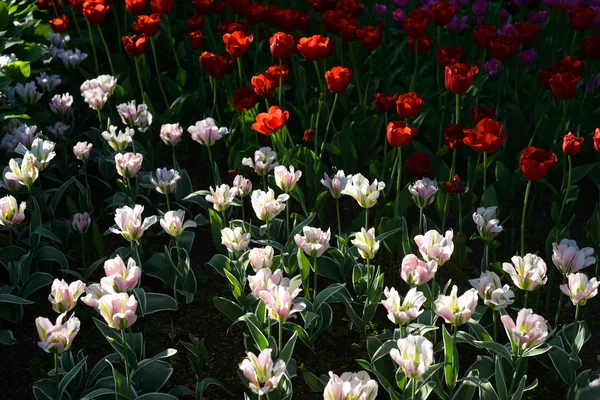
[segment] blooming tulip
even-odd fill
[[[594,264],[597,260],[593,257],[594,249],[590,247],[579,249],[576,241],[564,238],[559,244],[555,242],[552,244],[553,250],[552,260],[554,264],[560,271],[565,276],[569,274],[577,272],[582,269]]]
[[[209,189],[211,194],[204,197],[208,202],[213,203],[213,208],[217,211],[223,211],[227,210],[232,203],[234,199],[237,194],[237,188],[230,188],[229,185],[223,184],[215,189],[211,186]]]
[[[115,329],[123,330],[133,325],[137,319],[136,312],[138,303],[133,295],[129,295],[126,293],[113,293],[111,294],[107,294],[101,297],[98,302],[98,309],[108,326]]]
[[[508,285],[502,285],[499,277],[495,272],[487,271],[481,274],[480,278],[468,280],[474,288],[478,290],[479,297],[483,300],[485,305],[495,310],[503,309],[514,302],[514,294]]]
[[[274,168],[275,182],[280,189],[286,193],[291,192],[295,187],[298,181],[302,175],[302,171],[295,171],[293,166],[289,166],[289,170],[284,166],[280,165]]]
[[[10,159],[9,164],[10,172],[6,172],[4,176],[8,180],[12,180],[17,181],[21,185],[26,186],[29,190],[37,179],[39,174],[39,171],[35,164],[36,160],[32,153],[27,152],[22,159]]]
[[[361,371],[357,373],[350,372],[346,372],[339,376],[330,371],[329,372],[330,379],[325,387],[323,395],[323,400],[376,400],[378,392],[378,385],[376,381],[371,379],[366,371]]]
[[[181,179],[179,172],[173,169],[162,168],[156,170],[156,178],[152,177],[150,178],[150,182],[155,186],[156,191],[162,194],[167,195],[175,191],[176,186],[177,182]]]
[[[398,340],[398,349],[390,349],[390,356],[402,369],[405,375],[410,379],[421,380],[423,376],[429,369],[434,360],[433,344],[429,340],[422,336],[408,335],[407,337]]]
[[[497,206],[487,207],[488,208],[481,207],[477,208],[476,212],[473,213],[473,221],[476,223],[478,231],[482,239],[487,241],[491,240],[498,234],[503,231],[503,229],[498,219],[496,219],[496,212]]]
[[[548,326],[546,320],[542,317],[533,313],[532,309],[521,309],[518,313],[516,322],[508,315],[501,316],[501,320],[507,332],[507,335],[518,354],[525,350],[537,347],[543,343],[548,336]]]
[[[444,236],[435,230],[431,230],[422,235],[415,236],[414,240],[417,245],[422,256],[427,261],[434,260],[441,266],[450,259],[454,249],[453,238],[453,231],[451,230],[446,231]]]
[[[119,290],[115,292],[125,292],[133,290],[137,284],[141,275],[141,269],[137,266],[135,261],[133,258],[129,258],[126,265],[121,257],[118,254],[117,256],[104,262],[104,269],[106,277],[113,277],[116,284]]]
[[[465,131],[464,143],[472,148],[475,152],[482,153],[480,152],[495,153],[502,144],[507,140],[508,136],[503,131],[503,127],[502,123],[493,120],[489,118],[484,118],[478,122],[474,129]]]
[[[50,103],[50,109],[51,111],[64,117],[70,112],[73,101],[73,97],[68,93],[64,93],[66,94],[58,95],[58,94],[53,96]]]
[[[305,252],[307,256],[314,257],[319,257],[325,253],[329,247],[329,241],[331,236],[330,229],[325,232],[318,228],[303,226],[303,235],[297,234],[293,237],[297,246]]]
[[[266,175],[271,170],[279,164],[276,161],[276,153],[269,147],[263,147],[254,152],[254,158],[242,158],[242,165],[248,166],[254,169],[257,175],[262,176]]]
[[[596,278],[589,279],[584,273],[574,273],[567,276],[568,280],[567,284],[560,285],[560,289],[565,295],[569,296],[573,304],[578,306],[586,304],[587,300],[594,297],[598,294],[598,287],[600,284]]]
[[[413,92],[408,92],[410,93],[403,94],[399,96],[396,102],[396,109],[399,116],[404,119],[409,118],[413,118],[417,116],[421,113],[423,104],[423,99]]]
[[[277,106],[271,106],[267,113],[261,113],[256,116],[256,122],[252,124],[252,129],[264,135],[270,135],[284,127],[286,122],[289,118],[289,111],[283,111]]]
[[[136,105],[136,101],[134,100],[128,103],[123,103],[117,106],[117,110],[122,122],[130,127],[138,127],[141,133],[146,131],[152,123],[153,118],[151,113],[149,112],[146,104],[142,104]]]
[[[520,166],[523,176],[527,179],[531,181],[539,180],[547,176],[552,168],[557,164],[557,157],[554,153],[530,146],[523,150],[520,157]]]
[[[393,147],[399,147],[408,146],[412,141],[413,136],[417,134],[418,130],[411,128],[403,121],[390,121],[387,126],[386,131],[388,143]]]
[[[189,126],[187,130],[190,134],[193,140],[201,144],[209,147],[212,146],[225,135],[229,132],[227,128],[223,127],[218,127],[215,122],[212,118],[206,118],[205,120],[197,121],[195,125]]]
[[[331,178],[326,174],[324,174],[324,178],[320,181],[329,191],[332,197],[337,199],[341,197],[343,193],[342,192],[345,188],[347,184],[348,180],[343,170],[338,170],[335,175]]]
[[[89,159],[89,155],[91,150],[93,146],[91,143],[85,142],[79,142],[73,147],[73,151],[76,158],[81,161],[85,162]]]
[[[29,152],[34,156],[35,160],[35,166],[42,172],[48,165],[51,160],[56,156],[55,150],[56,143],[51,141],[45,140],[41,138],[37,138],[33,140],[29,150],[22,144],[20,143],[14,151],[18,153],[24,155]]]
[[[455,94],[463,94],[472,86],[474,77],[478,74],[479,70],[476,65],[458,64],[453,64],[455,65],[445,67],[445,86],[448,91]]]
[[[412,195],[413,199],[419,208],[424,208],[431,204],[434,200],[438,189],[437,181],[432,180],[428,178],[424,178],[417,181],[413,184],[409,185],[409,191]]]
[[[300,288],[296,288],[290,294],[290,288],[283,286],[270,285],[267,289],[260,292],[260,297],[269,313],[269,318],[282,323],[286,321],[290,315],[304,310],[307,304],[301,303],[293,304],[293,300],[297,297],[301,290]]]
[[[190,228],[194,228],[198,225],[193,221],[185,221],[185,210],[177,210],[175,211],[170,211],[164,214],[160,221],[160,226],[164,229],[166,233],[176,238],[182,234],[185,229]]]
[[[25,215],[26,203],[22,202],[18,205],[16,198],[10,195],[6,195],[0,199],[0,224],[8,228],[13,228],[25,219]]]
[[[371,227],[368,231],[362,226],[361,232],[357,232],[354,239],[351,242],[357,249],[361,257],[366,260],[370,260],[374,258],[376,253],[379,249],[380,243],[376,238],[375,233],[375,229]]]
[[[237,191],[237,195],[242,198],[245,197],[251,193],[252,189],[252,184],[250,180],[245,178],[241,175],[236,175],[236,176],[233,181],[233,186]]]
[[[262,269],[271,269],[273,262],[274,251],[271,246],[267,246],[263,248],[258,247],[251,249],[248,255],[248,259],[253,268],[255,272],[257,272]]]
[[[255,275],[248,276],[248,280],[249,286],[252,292],[255,297],[260,298],[260,292],[267,289],[272,286],[276,286],[289,287],[290,280],[283,277],[283,273],[281,269],[278,269],[274,272],[267,268],[262,268],[257,271]]]
[[[347,179],[348,179],[347,183],[341,193],[353,197],[361,207],[368,209],[374,207],[381,192],[385,187],[385,182],[379,182],[375,179],[371,184],[361,173],[354,175],[348,175]]]
[[[129,36],[122,36],[122,43],[126,53],[134,57],[138,57],[144,54],[146,50],[149,40],[151,40],[145,33],[140,33]]]
[[[159,13],[154,13],[150,15],[138,15],[137,20],[133,22],[133,27],[135,31],[141,34],[145,34],[146,36],[151,37],[155,35],[159,32],[161,23],[161,18]],[[145,0],[144,5],[145,7]]]
[[[180,127],[179,122],[174,124],[162,124],[160,131],[160,137],[163,142],[167,145],[173,146],[173,147],[177,145],[181,139],[183,132],[183,128]]]
[[[116,210],[115,218],[115,222],[119,229],[114,228],[110,228],[111,233],[120,234],[128,241],[138,243],[140,239],[148,228],[157,222],[157,217],[153,216],[146,218],[142,221],[142,215],[144,207],[136,204],[133,209],[129,206],[125,206]]]
[[[273,189],[269,188],[267,192],[260,190],[253,191],[251,197],[251,204],[258,218],[263,221],[269,222],[286,208],[285,202],[289,199],[289,195],[285,194],[281,194],[276,199]]]
[[[123,131],[118,131],[116,125],[109,126],[109,131],[105,131],[100,135],[108,142],[109,146],[115,151],[118,152],[124,151],[133,140],[135,132],[132,128],[127,128]]]
[[[335,42],[329,38],[328,38],[318,34],[311,37],[306,38],[306,37],[299,39],[298,50],[307,61],[317,61],[330,55],[330,53],[335,47]]]
[[[138,173],[142,166],[143,159],[143,155],[140,153],[133,153],[129,152],[124,154],[118,152],[115,156],[115,161],[117,173],[122,177],[127,178],[133,178]]]
[[[80,328],[80,320],[73,315],[63,324],[63,320],[67,313],[62,313],[57,319],[55,324],[46,318],[40,317],[36,318],[35,322],[39,338],[38,346],[47,353],[52,353],[61,354],[70,349],[74,339]]]
[[[236,227],[232,230],[233,229],[227,227],[221,230],[222,243],[229,251],[233,252],[237,252],[244,251],[248,247],[250,240],[250,233],[243,233],[242,227]]]
[[[394,323],[400,325],[404,325],[413,320],[423,313],[422,306],[425,302],[426,298],[422,293],[417,291],[414,287],[409,290],[403,301],[395,288],[388,289],[387,286],[384,290],[384,295],[386,296],[386,300],[382,300],[381,302],[388,312],[388,319]]]
[[[577,137],[573,135],[570,131],[564,138],[562,148],[564,154],[571,156],[579,154],[584,141],[584,137]]]
[[[85,213],[77,213],[73,216],[72,223],[72,229],[81,234],[84,234],[88,229],[91,224],[91,219],[88,213],[84,212]]]
[[[403,258],[401,268],[401,277],[408,285],[413,287],[425,284],[432,279],[437,271],[438,264],[435,260],[425,261],[420,260],[413,254],[408,254]]]
[[[247,53],[252,42],[255,36],[246,33],[242,31],[235,31],[233,32],[224,34],[222,39],[225,46],[225,50],[234,57],[241,57]]]
[[[435,313],[444,319],[446,323],[458,326],[468,322],[476,308],[478,299],[478,291],[472,288],[466,291],[459,297],[457,293],[458,289],[456,285],[453,285],[450,295],[448,296],[440,294],[436,300],[434,309]]]
[[[537,287],[545,284],[547,280],[546,274],[547,270],[545,262],[539,257],[533,254],[526,254],[525,257],[515,256],[511,257],[512,264],[508,263],[503,263],[502,269],[510,275],[515,285],[522,290],[531,291],[535,290]]]
[[[86,295],[80,299],[85,304],[99,311],[98,308],[98,302],[102,296],[109,293],[104,291],[100,284],[94,283],[95,284],[90,284],[85,287],[85,291]]]
[[[75,306],[79,297],[83,294],[85,287],[82,281],[78,280],[69,284],[64,280],[54,279],[51,289],[51,293],[48,297],[48,299],[52,305],[53,310],[59,313],[65,313],[73,309]]]
[[[20,83],[15,86],[14,92],[19,98],[23,103],[31,104],[35,104],[42,98],[42,93],[37,91],[35,82],[31,81],[24,85]]]
[[[284,360],[278,360],[274,363],[271,357],[272,349],[266,348],[257,356],[251,352],[247,352],[247,357],[238,366],[248,380],[251,391],[261,396],[275,390],[279,385],[279,383],[285,372],[286,366]]]
[[[338,66],[333,68],[325,73],[325,78],[328,90],[333,93],[340,94],[344,92],[347,88],[354,74],[352,71],[347,68],[342,67]]]

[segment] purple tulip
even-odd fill
[[[544,10],[545,11],[534,12],[530,12],[529,15],[529,19],[530,23],[533,23],[540,24],[548,20],[548,12]]]
[[[385,15],[386,11],[387,8],[385,4],[375,4],[375,11],[378,16],[381,16]]]
[[[392,12],[392,17],[397,24],[399,24],[402,29],[403,29],[403,25],[406,19],[406,15],[404,11],[401,9],[399,8]]]
[[[535,61],[536,57],[536,52],[534,48],[532,48],[521,51],[520,56],[520,63],[524,66],[529,67],[533,65]]]
[[[501,21],[507,21],[510,16],[510,15],[506,9],[502,9],[498,12],[498,16]]]
[[[486,13],[488,9],[488,3],[483,0],[477,0],[476,2],[471,5],[472,10],[475,15],[478,16],[484,16]]]
[[[485,68],[491,76],[497,75],[500,72],[501,68],[501,62],[498,60],[493,58],[483,64]]]

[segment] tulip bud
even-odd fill
[[[278,360],[274,363],[271,355],[272,349],[268,348],[261,351],[258,357],[252,352],[247,352],[247,357],[239,365],[240,369],[249,382],[249,388],[260,397],[265,394],[269,393],[277,388],[281,379],[285,374],[286,366],[284,360]]]
[[[91,219],[88,213],[84,212],[85,213],[77,213],[73,216],[72,223],[72,228],[77,232],[81,234],[82,234],[86,233],[88,229],[91,224]]]
[[[18,205],[16,198],[10,195],[7,195],[0,199],[0,224],[8,228],[13,228],[25,219],[25,215],[26,203],[22,202]]]
[[[126,293],[113,293],[111,294],[107,294],[101,297],[98,302],[98,308],[101,315],[104,319],[108,326],[114,329],[123,330],[133,325],[137,319],[136,312],[138,303],[133,295],[130,296]]]
[[[190,228],[194,228],[198,225],[193,221],[185,221],[185,210],[177,210],[175,211],[170,211],[164,214],[160,221],[161,227],[170,235],[177,238],[182,234],[185,229]]]
[[[78,280],[69,284],[64,280],[55,279],[51,288],[51,293],[48,297],[48,299],[52,305],[53,310],[59,313],[64,313],[72,310],[75,306],[78,299],[83,293],[85,286],[82,281]]]
[[[90,152],[93,146],[91,143],[85,142],[79,142],[73,147],[73,151],[76,158],[81,161],[86,162],[89,158]]]
[[[565,295],[569,296],[573,304],[578,306],[581,305],[585,305],[588,300],[594,297],[598,294],[598,289],[599,283],[595,277],[590,280],[584,273],[574,273],[567,276],[568,280],[567,284],[560,285],[560,289]]]
[[[357,232],[354,239],[350,242],[357,247],[357,249],[361,257],[366,260],[370,260],[374,258],[376,253],[379,249],[380,244],[375,235],[375,228],[370,228],[367,232],[364,227],[361,228],[361,232]]]
[[[294,238],[296,245],[300,248],[310,257],[320,257],[329,247],[329,243],[331,234],[329,229],[325,232],[320,229],[307,226],[303,226],[303,235],[296,234]]]
[[[412,195],[413,199],[419,208],[424,208],[431,204],[434,200],[438,189],[437,181],[432,180],[428,178],[424,178],[417,181],[413,184],[409,185],[409,191]]]

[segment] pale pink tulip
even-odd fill
[[[408,284],[413,287],[427,283],[434,277],[438,267],[437,262],[433,260],[427,261],[423,261],[413,254],[408,254],[403,258],[401,268],[401,278]]]
[[[560,289],[565,295],[569,296],[574,305],[585,305],[588,300],[594,297],[598,294],[598,289],[599,283],[595,277],[590,280],[584,273],[576,273],[567,275],[568,280],[567,284],[560,285]]]
[[[422,235],[415,236],[414,240],[423,258],[427,261],[435,260],[437,263],[440,268],[444,263],[450,259],[454,249],[453,238],[453,231],[451,230],[446,231],[444,236],[435,230],[431,230]]]
[[[432,180],[428,178],[424,178],[417,181],[413,184],[409,185],[408,189],[412,196],[416,204],[420,208],[424,208],[429,205],[434,201],[438,188],[437,181]]]
[[[324,390],[323,396],[323,400],[376,400],[378,392],[378,385],[376,381],[371,379],[367,372],[363,371],[356,373],[350,372],[346,372],[339,376],[330,371],[329,376],[330,378]]]
[[[162,168],[156,170],[156,178],[152,177],[151,176],[150,181],[155,187],[156,191],[162,194],[167,195],[175,191],[177,183],[181,178],[179,172],[173,169]]]
[[[537,347],[543,343],[548,338],[548,325],[546,320],[542,317],[533,313],[532,309],[522,309],[518,312],[516,324],[509,315],[505,315],[501,316],[501,320],[505,328],[508,337],[519,352]]]
[[[111,294],[107,294],[101,297],[98,302],[98,309],[101,315],[109,326],[115,329],[122,330],[127,328],[133,325],[137,319],[136,312],[138,303],[133,295],[130,296],[126,293],[113,293]]]
[[[257,175],[262,176],[266,175],[274,168],[279,165],[276,161],[277,156],[275,152],[269,147],[263,147],[255,151],[253,159],[251,158],[242,158],[242,165],[250,167],[255,171]]]
[[[306,304],[302,303],[293,304],[293,300],[297,297],[301,290],[300,288],[295,289],[291,294],[288,287],[271,285],[267,289],[260,292],[260,298],[265,305],[271,319],[284,323],[291,314],[302,311],[306,308]]]
[[[361,257],[366,260],[370,260],[374,258],[376,253],[379,249],[380,243],[376,238],[375,233],[375,229],[371,228],[367,231],[363,226],[360,232],[355,233],[355,238],[351,242],[357,249]]]
[[[276,184],[283,192],[288,193],[292,191],[295,187],[302,175],[302,171],[295,171],[293,166],[289,166],[289,171],[284,165],[280,165],[274,168],[275,182]]]
[[[266,290],[271,286],[276,286],[289,287],[290,282],[288,278],[284,278],[283,275],[282,270],[278,269],[274,272],[267,268],[264,268],[257,271],[255,275],[248,276],[248,280],[249,286],[252,292],[255,297],[260,298],[261,291]]]
[[[308,257],[319,257],[324,254],[330,246],[329,244],[331,233],[329,228],[326,232],[318,228],[303,226],[303,235],[297,234],[293,237],[297,246],[303,250]]]
[[[91,143],[85,142],[79,142],[73,147],[73,151],[76,158],[81,161],[86,162],[89,158],[90,152],[93,146]]]
[[[223,211],[227,210],[232,203],[235,198],[237,194],[237,188],[230,188],[230,186],[226,184],[222,184],[214,190],[212,186],[209,189],[211,194],[205,196],[206,201],[213,203],[213,208],[217,211]]]
[[[104,269],[106,277],[111,278],[112,288],[115,293],[132,291],[135,288],[141,276],[141,269],[137,266],[135,261],[133,258],[129,258],[126,265],[121,257],[118,254],[117,256],[104,262]],[[104,283],[101,279],[101,284],[103,288],[105,287]]]
[[[25,215],[26,203],[22,202],[18,205],[16,198],[10,195],[6,195],[0,199],[0,224],[8,228],[12,228],[17,225],[25,219]]]
[[[138,173],[142,166],[143,159],[143,155],[140,153],[133,153],[129,152],[124,154],[118,153],[115,156],[115,160],[117,173],[121,176],[125,178],[133,178]]]
[[[229,227],[222,229],[221,234],[222,243],[229,251],[234,252],[244,251],[248,247],[251,237],[250,233],[244,233],[241,227],[235,227],[233,230]]]
[[[579,248],[575,240],[564,239],[558,244],[553,242],[553,251],[552,260],[554,264],[561,272],[564,275],[577,272],[582,269],[594,264],[596,261],[593,256],[594,252],[594,248],[588,247],[580,249]]]
[[[63,321],[67,313],[63,313],[58,316],[55,325],[49,319],[41,317],[36,318],[35,322],[39,338],[38,346],[47,353],[54,353],[61,354],[71,348],[74,339],[80,328],[80,320],[73,315],[63,324]]]
[[[69,284],[64,280],[55,279],[51,287],[51,292],[48,298],[49,301],[52,305],[53,310],[59,313],[64,313],[72,310],[75,306],[79,297],[84,293],[85,285],[80,279]]]
[[[236,189],[237,189],[237,195],[242,198],[247,196],[251,193],[252,189],[252,184],[250,180],[245,178],[241,175],[236,175],[236,177],[234,178],[232,187]]]
[[[209,147],[214,145],[216,141],[220,140],[223,136],[228,134],[228,129],[224,127],[218,127],[215,122],[212,118],[207,118],[204,120],[195,122],[195,125],[190,126],[187,130],[190,134],[193,140],[201,144]]]
[[[72,223],[72,228],[77,232],[81,234],[82,234],[86,233],[88,229],[91,224],[91,219],[88,213],[84,212],[85,213],[77,213],[73,216]]]
[[[503,309],[514,302],[514,294],[508,285],[502,285],[500,278],[497,274],[491,271],[486,271],[481,274],[480,278],[469,280],[471,284],[478,292],[479,297],[483,300],[485,305],[495,310]]]
[[[405,375],[410,379],[421,380],[424,374],[428,371],[434,360],[433,344],[429,340],[422,336],[408,335],[407,337],[398,340],[398,349],[391,349],[390,354],[391,358],[401,367]]]
[[[160,137],[163,142],[167,145],[175,147],[180,141],[183,133],[183,128],[180,127],[179,122],[174,124],[165,124],[161,126],[160,133]]]
[[[248,380],[251,391],[261,396],[275,390],[279,385],[279,383],[285,372],[286,368],[284,361],[280,360],[274,362],[271,357],[272,349],[268,348],[261,351],[258,357],[252,352],[247,352],[247,357],[238,366]]]
[[[424,310],[420,309],[426,301],[426,297],[422,293],[417,291],[414,287],[410,289],[403,300],[395,288],[388,289],[387,286],[384,290],[384,294],[387,299],[381,301],[382,304],[388,312],[388,319],[395,324],[404,325],[418,317]]]
[[[479,207],[473,215],[473,221],[476,223],[478,231],[482,239],[487,241],[491,240],[503,230],[502,226],[500,226],[500,221],[496,217],[497,206],[487,207],[488,208]]]
[[[36,158],[31,152],[27,152],[22,159],[18,158],[9,160],[9,164],[10,172],[5,172],[5,178],[8,180],[12,180],[17,182],[21,185],[26,186],[29,190],[39,175],[39,170],[36,166]]]
[[[117,106],[117,110],[123,123],[131,127],[137,127],[140,132],[144,132],[151,126],[153,119],[153,115],[149,112],[146,104],[141,104],[136,106],[136,101],[134,100],[129,103],[124,103]]]
[[[533,254],[526,254],[525,257],[515,256],[511,257],[512,264],[508,263],[503,263],[503,270],[510,275],[515,285],[522,290],[533,291],[538,287],[545,284],[547,280],[546,274],[547,270],[545,262],[539,257]]]
[[[115,222],[119,229],[114,228],[110,228],[111,233],[120,234],[128,241],[139,242],[145,231],[157,221],[157,217],[153,216],[146,218],[142,221],[142,215],[144,207],[136,204],[133,209],[128,206],[116,209]]]
[[[165,232],[174,237],[178,237],[182,234],[185,229],[190,228],[194,228],[198,225],[193,221],[189,220],[185,221],[185,210],[177,210],[175,211],[170,211],[164,214],[160,221],[160,225],[165,231]]]
[[[345,188],[347,184],[348,180],[343,170],[338,170],[335,175],[331,178],[326,174],[324,174],[324,178],[321,181],[322,185],[326,187],[329,191],[332,197],[336,199],[342,197],[342,192]]]
[[[263,221],[270,221],[279,215],[284,210],[286,206],[285,202],[289,199],[289,195],[285,194],[281,194],[276,199],[273,189],[269,188],[267,192],[260,190],[253,191],[251,197],[251,203],[257,217],[259,219]]]
[[[456,285],[453,285],[450,295],[448,296],[440,294],[436,300],[434,309],[435,313],[444,319],[446,323],[458,326],[468,322],[476,308],[478,300],[478,291],[472,288],[466,291],[459,297],[457,293],[458,289]]]
[[[271,246],[267,246],[263,248],[256,247],[250,250],[248,257],[249,261],[253,268],[255,272],[265,268],[270,269],[273,263],[274,250]]]
[[[73,101],[73,97],[68,93],[66,93],[61,95],[57,94],[52,97],[50,104],[50,110],[54,113],[58,114],[64,117],[70,112]]]
[[[34,156],[34,163],[37,168],[42,171],[49,165],[50,161],[54,159],[56,155],[55,149],[56,143],[51,141],[40,138],[35,138],[30,146],[28,147],[20,143],[15,150],[16,153],[23,155],[30,153]]]
[[[98,310],[98,303],[101,297],[112,292],[107,292],[103,290],[100,284],[94,283],[95,284],[90,284],[85,287],[85,291],[86,295],[80,299],[82,302],[87,305]]]
[[[371,208],[376,205],[378,197],[385,187],[386,186],[384,182],[379,182],[375,179],[372,184],[361,173],[354,175],[348,175],[347,179],[348,179],[347,183],[341,193],[353,197],[362,208]]]
[[[101,135],[107,142],[112,149],[117,152],[125,151],[130,143],[133,141],[133,136],[135,135],[135,131],[133,129],[126,127],[124,131],[119,131],[116,125],[111,125],[108,131],[104,131]]]

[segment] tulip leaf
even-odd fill
[[[444,324],[442,329],[443,333],[444,353],[445,356],[444,361],[444,372],[446,384],[449,388],[453,387],[456,382],[458,378],[458,370],[459,366],[458,353],[456,346],[453,339],[447,330]]]
[[[23,305],[27,305],[34,304],[33,302],[17,296],[9,294],[4,294],[0,293],[0,303],[6,303]]]
[[[306,256],[301,248],[298,248],[297,255],[298,265],[300,269],[300,275],[302,278],[303,285],[306,292],[309,288],[309,279],[311,268],[310,262]]]
[[[52,283],[55,278],[50,274],[42,272],[37,272],[32,274],[29,278],[24,284],[19,294],[24,298],[26,298],[33,293],[41,288],[46,286]]]
[[[0,345],[6,345],[6,346],[15,344],[17,342],[12,331],[10,330],[0,330]]]
[[[564,382],[570,385],[574,382],[575,378],[575,371],[571,367],[569,354],[565,352],[562,348],[555,346],[551,346],[549,353],[550,358],[554,367]]]
[[[221,388],[226,392],[230,394],[232,393],[222,384],[222,383],[217,380],[213,378],[206,378],[201,381],[197,382],[196,389],[196,398],[199,399],[204,399],[203,395],[204,391],[208,389],[208,387],[212,386],[213,385],[217,386]]]
[[[90,387],[99,375],[103,374],[104,370],[109,367],[109,366],[105,360],[111,361],[111,363],[115,361],[121,357],[119,353],[112,353],[98,361],[87,376],[85,387]]]
[[[130,393],[131,388],[127,388],[127,381],[125,377],[120,373],[108,359],[104,359],[111,367],[113,375],[115,392],[116,397],[117,399],[119,394],[124,395]]]
[[[511,400],[519,400],[522,398],[524,391],[526,383],[527,377],[527,375],[524,375],[521,380],[515,391],[512,395]]]
[[[163,393],[154,392],[152,393],[147,393],[143,395],[136,398],[136,399],[149,400],[175,400],[179,399],[175,396],[169,394]]]
[[[37,400],[52,400],[57,398],[56,389],[57,389],[56,385],[56,381],[51,379],[41,379],[36,382],[33,386],[33,391],[34,395]]]
[[[269,347],[269,343],[267,339],[261,330],[258,326],[258,321],[255,315],[251,313],[247,313],[244,318],[257,347],[261,351]]]
[[[314,301],[313,308],[313,312],[317,312],[323,303],[330,299],[330,298],[336,294],[341,290],[345,288],[345,284],[336,283],[329,286],[320,292],[318,294]]]
[[[600,386],[589,386],[581,389],[576,392],[575,396],[575,400],[596,400],[600,398]]]
[[[288,364],[293,354],[294,349],[296,341],[298,337],[298,333],[294,332],[290,339],[288,341],[285,346],[281,351],[281,354],[278,355],[278,358],[284,361],[286,365]]]
[[[167,310],[171,310],[174,311],[178,309],[178,305],[176,300],[172,297],[165,294],[159,293],[145,292],[146,300],[145,316],[154,313]]]
[[[512,359],[512,355],[506,347],[498,343],[493,342],[477,341],[473,341],[474,345],[478,347],[488,349],[494,356],[498,355],[503,357],[510,361]]]
[[[139,363],[138,367],[131,376],[131,379],[137,391],[142,393],[146,392],[149,393],[157,391],[166,383],[173,373],[173,369],[169,363],[159,359],[153,359],[149,360],[143,360]]]
[[[78,362],[78,364],[67,373],[60,381],[58,389],[58,399],[62,398],[64,392],[69,384],[76,376],[86,363],[88,357],[86,355],[82,360]]]
[[[509,400],[506,384],[506,380],[503,369],[502,364],[500,357],[496,356],[495,359],[495,374],[494,372],[496,386],[498,390],[498,396],[500,400]]]
[[[237,304],[230,300],[220,297],[214,297],[213,302],[217,308],[224,314],[232,321],[235,321],[244,314],[242,308]]]
[[[303,376],[305,382],[313,392],[322,393],[325,387],[325,386],[317,376],[307,370],[301,370],[301,372]]]

